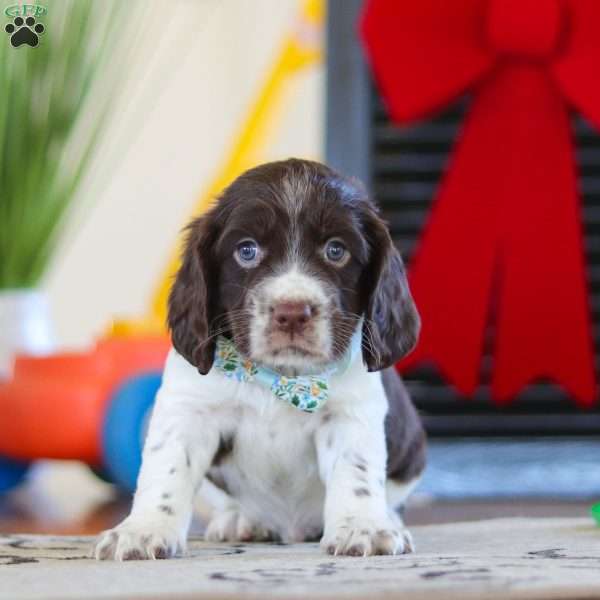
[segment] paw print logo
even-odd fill
[[[13,23],[8,23],[5,27],[6,33],[10,35],[10,42],[13,47],[18,47],[24,44],[34,47],[38,45],[39,41],[39,35],[44,33],[45,27],[40,23],[36,23],[35,17],[29,16],[25,20],[19,16],[14,18]]]

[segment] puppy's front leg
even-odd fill
[[[317,432],[316,439],[320,473],[326,488],[326,495],[324,515],[324,533],[321,543],[322,548],[331,554],[362,556],[378,554],[394,554],[412,551],[411,539],[400,518],[387,506],[385,484],[387,459],[383,423],[376,422],[368,423],[348,419],[338,420],[332,419]]]
[[[123,522],[113,529],[102,533],[95,548],[95,557],[100,560],[113,559],[119,560],[168,558],[185,549],[187,534],[191,520],[193,499],[196,489],[202,481],[218,447],[219,434],[217,427],[210,427],[188,397],[177,398],[161,390],[158,395],[144,448],[142,464],[131,513]]]

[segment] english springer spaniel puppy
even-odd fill
[[[173,344],[150,422],[132,512],[120,525],[102,534],[95,547],[96,558],[122,560],[167,558],[184,551],[196,495],[210,504],[212,513],[205,539],[217,542],[276,540],[290,542],[320,539],[322,549],[331,554],[360,556],[411,552],[413,544],[398,512],[425,467],[425,435],[419,419],[393,364],[414,347],[420,322],[408,288],[403,263],[380,216],[361,185],[318,163],[292,159],[262,165],[241,175],[224,192],[214,207],[188,226],[183,261],[170,293],[168,319]]]

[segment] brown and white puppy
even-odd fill
[[[281,539],[286,542],[321,538],[321,545],[328,553],[358,555],[411,552],[411,539],[395,509],[403,503],[424,468],[425,438],[422,426],[393,364],[415,345],[420,321],[409,292],[402,261],[378,212],[361,185],[318,163],[294,159],[257,166],[234,181],[210,211],[190,224],[182,263],[171,292],[168,315],[174,348],[169,355],[149,428],[132,513],[114,529],[103,534],[96,545],[97,559],[136,559],[169,557],[184,549],[195,496],[199,493],[213,508],[205,537],[214,541]],[[212,368],[217,335],[230,337],[244,357],[287,375],[320,373],[345,356],[356,328],[362,328],[361,350],[344,371],[331,376],[329,401],[316,413],[305,413],[275,397],[269,389],[255,382],[239,382]]]

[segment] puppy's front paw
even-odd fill
[[[127,519],[113,529],[101,533],[94,549],[94,557],[99,560],[129,560],[162,559],[171,558],[184,549],[184,542],[179,539],[178,533],[171,524],[155,520],[131,520]]]
[[[411,535],[406,528],[389,520],[379,521],[361,518],[347,518],[342,522],[329,529],[327,527],[321,542],[321,546],[327,553],[335,555],[361,556],[378,555],[389,555],[413,552],[414,548]]]

